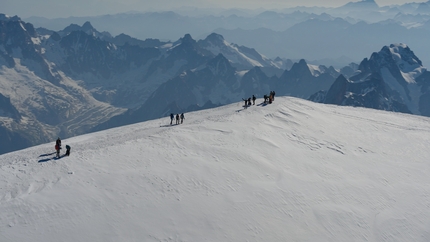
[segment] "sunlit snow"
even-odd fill
[[[54,142],[0,156],[0,241],[24,241],[45,242],[54,241],[310,241],[430,241],[430,153],[428,146],[430,139],[430,118],[359,108],[324,105],[294,98],[277,97],[273,103],[264,106],[258,98],[256,105],[244,109],[241,102],[217,108],[185,114],[185,123],[171,126],[169,117],[62,140],[63,146],[72,146],[71,156],[54,159]]]

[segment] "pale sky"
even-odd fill
[[[263,1],[259,0],[72,0],[0,0],[0,12],[12,16],[17,15],[22,18],[37,16],[51,18],[77,16],[91,16],[120,13],[131,11],[138,11],[143,12],[150,11],[171,10],[178,7],[185,6],[191,6],[201,8],[213,7],[222,8],[244,8],[249,9],[264,8],[268,9],[283,8],[298,6],[313,6],[336,7],[341,6],[349,2],[357,2],[357,0],[327,0],[323,1],[319,0],[267,0]],[[382,6],[415,2],[426,2],[426,0],[417,0],[413,1],[403,0],[376,0],[377,4]]]

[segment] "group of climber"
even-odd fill
[[[252,98],[251,97],[247,99],[242,98],[243,101],[245,101],[244,106],[246,108],[249,106],[251,106],[251,100],[252,100],[252,105],[255,105],[255,102],[256,98],[254,94],[252,97]]]
[[[57,138],[55,147],[56,153],[56,158],[60,158],[60,150],[62,149],[61,146],[61,140],[58,136],[58,140]],[[71,147],[68,145],[66,145],[66,152],[64,156],[69,156],[70,154]]]
[[[270,94],[268,95],[266,94],[262,97],[264,98],[264,102],[262,103],[266,104],[268,103],[270,104],[274,101],[275,93],[275,91],[270,91]],[[244,102],[244,107],[247,108],[248,106],[255,105],[255,101],[256,99],[255,95],[252,95],[252,98],[251,97],[247,99],[242,98],[242,99],[245,103]],[[251,101],[252,99],[252,104],[251,105]]]
[[[170,115],[170,125],[173,125],[173,122],[176,118],[176,125],[181,124],[183,123],[184,117],[184,113],[174,115],[172,112]],[[244,106],[243,106],[245,109],[250,106],[255,104],[256,99],[257,99],[255,95],[251,95],[253,96],[246,99],[242,98],[242,99],[244,102]],[[263,97],[264,98],[264,102],[262,103],[266,104],[268,103],[270,104],[274,101],[275,95],[275,91],[270,91],[270,93],[269,95],[265,94]]]
[[[274,100],[275,95],[275,91],[271,91],[269,95],[265,95],[263,96],[264,100],[264,103],[267,104],[267,103],[271,104]]]
[[[173,123],[173,121],[175,118],[176,117],[176,125],[181,124],[182,124],[184,119],[185,119],[184,114],[185,113],[180,114],[182,115],[176,114],[176,116],[172,113],[170,115],[171,122],[170,123],[171,126]]]

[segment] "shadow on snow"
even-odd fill
[[[49,162],[47,161],[54,160],[58,160],[66,156],[64,155],[66,154],[62,155],[59,157],[55,157],[43,159],[39,160],[38,163]],[[55,154],[55,152],[50,154],[41,155],[38,157],[42,157]]]

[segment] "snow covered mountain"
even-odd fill
[[[428,138],[430,134],[430,118],[368,109],[323,105],[296,98],[277,97],[274,103],[242,109],[242,102],[213,109],[185,114],[185,124],[170,126],[168,118],[160,119],[62,140],[63,146],[67,144],[72,147],[71,157],[53,158],[53,142],[0,156],[0,241],[28,242],[125,241],[356,241],[384,242],[393,241],[430,241],[430,235],[430,190]]]
[[[233,66],[237,67],[239,69],[249,69],[256,66],[261,67],[274,67],[281,68],[278,63],[260,54],[254,49],[248,48],[244,46],[239,46],[235,44],[228,43],[223,37],[224,36],[214,33],[212,33],[203,40],[199,40],[198,43],[201,47],[206,49],[210,51],[215,55],[221,54],[231,62]]]
[[[335,79],[339,76],[339,72],[332,67],[328,68],[322,65],[318,66],[308,64],[303,58],[298,63],[294,63],[294,64],[290,70],[286,70],[279,79],[273,88],[273,90],[276,90],[277,95],[285,95],[303,98],[307,99],[316,92],[320,90],[328,90],[333,83]]]
[[[396,95],[397,93],[392,91],[385,83],[382,78],[378,73],[373,73],[365,78],[363,81],[355,82],[348,80],[343,76],[339,76],[328,91],[321,91],[311,96],[310,100],[327,104],[334,104],[346,106],[363,107],[398,112],[411,113],[407,106],[401,101],[400,102]]]
[[[410,113],[427,116],[430,116],[430,110],[428,106],[430,94],[430,74],[410,48],[404,44],[393,44],[389,46],[385,46],[378,52],[373,53],[369,59],[365,58],[361,63],[356,74],[347,80],[343,76],[339,77],[326,94],[320,93],[312,97],[311,100],[333,104],[358,106]]]
[[[21,148],[55,139],[57,136],[68,137],[85,133],[114,116],[129,110],[140,108],[160,85],[188,70],[199,68],[215,56],[212,52],[202,47],[188,34],[174,43],[148,39],[141,41],[124,35],[113,37],[108,33],[97,31],[88,21],[81,26],[75,24],[57,32],[44,29],[34,29],[32,24],[23,22],[19,17],[0,16],[0,31],[0,94],[5,105],[0,108],[0,132],[7,134],[0,147],[0,154],[17,149],[10,146],[18,144],[27,144]],[[231,55],[233,64],[242,65],[234,54],[251,60],[251,54],[263,59],[257,52],[244,47],[234,47],[236,52]],[[244,55],[239,49],[249,51]],[[250,61],[258,65],[259,61]]]

